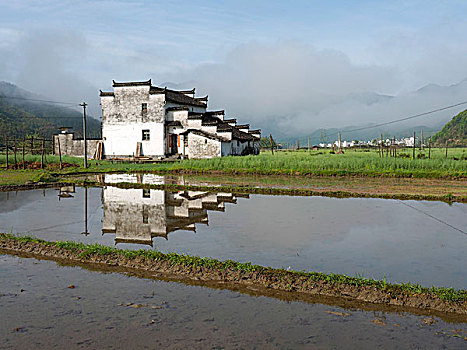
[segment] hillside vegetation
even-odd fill
[[[458,146],[463,146],[467,145],[467,110],[466,110],[453,117],[453,119],[444,126],[441,131],[434,135],[432,139],[435,145],[439,146],[443,146],[447,143],[449,147]]]
[[[49,138],[60,130],[56,129],[63,126],[71,127],[78,137],[82,137],[82,112],[70,108],[39,101],[31,101],[27,99],[42,99],[42,98],[7,82],[0,82],[0,137],[5,135],[11,138],[21,138],[25,136],[32,135]],[[87,117],[87,136],[91,138],[100,138],[100,121],[90,117]]]

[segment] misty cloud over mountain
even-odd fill
[[[193,80],[186,84],[179,84],[180,87],[198,86],[198,93],[209,94],[210,107],[225,108],[232,115],[268,130],[285,135],[305,135],[317,129],[375,124],[408,116],[467,100],[467,79],[450,86],[428,85],[415,91],[401,92],[393,95],[387,93],[395,90],[402,83],[403,77],[398,70],[383,67],[354,65],[343,53],[332,51],[321,51],[298,44],[278,44],[272,45],[250,44],[242,46],[230,53],[223,64],[206,64],[184,73],[178,77],[190,76]],[[454,109],[400,124],[401,128],[413,125],[435,126],[447,121],[463,108]]]
[[[451,86],[431,84],[413,91],[403,89],[408,85],[406,71],[398,67],[354,64],[344,53],[334,50],[320,50],[299,42],[279,42],[267,44],[255,42],[241,45],[226,54],[216,63],[206,63],[160,72],[154,71],[154,67],[161,65],[161,57],[156,55],[153,63],[149,59],[132,61],[132,53],[105,52],[106,48],[93,46],[81,35],[71,31],[58,33],[42,30],[20,37],[11,44],[0,46],[0,55],[4,58],[0,65],[0,79],[12,82],[28,90],[59,101],[88,102],[90,114],[100,117],[99,89],[106,90],[110,88],[112,80],[145,80],[152,77],[154,84],[176,88],[197,88],[197,96],[209,94],[209,105],[211,109],[225,109],[228,115],[238,118],[239,122],[249,122],[252,128],[262,128],[264,132],[289,136],[310,134],[314,130],[325,128],[337,128],[375,124],[412,115],[467,100],[467,81],[461,77]],[[460,107],[401,124],[401,128],[413,125],[439,126],[464,108]]]

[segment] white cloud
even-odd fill
[[[378,95],[398,90],[406,81],[402,69],[371,65],[357,65],[352,63],[344,53],[332,50],[318,50],[306,45],[295,42],[281,42],[270,45],[255,43],[240,46],[228,54],[222,63],[201,65],[172,76],[176,81],[180,81],[185,77],[191,77],[190,84],[195,84],[200,94],[208,94],[211,108],[226,108],[227,112],[236,117],[242,122],[251,122],[253,127],[259,126],[269,130],[280,130],[282,134],[303,135],[319,128],[341,127],[371,123],[379,123],[427,111],[466,99],[467,83],[451,89],[443,88],[432,91],[425,90],[415,93],[401,93],[393,99]],[[415,124],[433,125],[446,120],[452,115],[453,111],[447,111],[433,116],[414,121]],[[458,68],[459,81],[466,76],[461,75],[462,69]],[[428,68],[437,62],[427,63]]]

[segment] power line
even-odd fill
[[[467,235],[467,233],[460,229],[438,218],[426,212],[400,200],[399,201],[400,203],[417,211],[447,226],[464,234]]]
[[[399,122],[408,120],[435,113],[438,112],[452,108],[467,104],[467,100],[459,103],[443,107],[433,110],[414,115],[394,120],[387,122],[382,123],[366,127],[364,127],[348,130],[343,130],[342,133],[347,133],[364,130],[392,124]]]
[[[21,119],[37,119],[41,120],[54,119],[58,118],[69,119],[77,118],[82,119],[82,117],[81,116],[77,117],[79,116],[22,116]]]
[[[10,96],[0,95],[0,98],[9,99],[16,99],[28,101],[41,102],[57,104],[60,104],[72,106],[77,106],[75,107],[82,106],[78,103],[75,103],[59,101],[46,100],[38,99],[31,99],[27,98]],[[49,119],[64,118],[68,119],[75,118],[83,118],[80,116],[37,116],[34,115],[30,116],[22,116],[21,119],[45,119],[45,120]]]
[[[56,101],[37,99],[33,99],[21,97],[9,96],[4,95],[0,95],[0,98],[10,99],[14,99],[30,101],[41,102],[51,103],[58,104],[71,105],[75,106],[79,106],[79,103],[64,102],[60,101]]]

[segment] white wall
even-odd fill
[[[188,146],[187,153],[188,157],[193,159],[202,158],[212,158],[221,156],[221,141],[212,139],[192,133],[188,134]]]
[[[137,153],[136,152],[137,142],[142,142],[142,155],[151,156],[164,156],[164,123],[143,123],[139,122],[126,125],[119,124],[113,125],[103,124],[102,129],[102,133],[104,145],[104,150],[106,157],[119,156],[129,156]],[[142,141],[142,131],[147,129],[150,130],[150,141]]]
[[[143,197],[143,189],[123,189],[111,186],[105,186],[103,193],[103,199],[105,203],[114,202],[119,202],[125,205],[133,205],[142,204],[154,206],[159,205],[165,205],[165,197],[164,190],[157,190],[153,189],[147,190],[149,193],[149,197]]]

